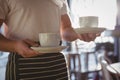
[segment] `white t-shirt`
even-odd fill
[[[62,6],[59,6],[59,3],[57,4],[56,2],[60,2],[58,1],[54,2],[54,0],[0,0],[0,19],[3,19],[8,26],[8,30],[7,37],[11,39],[30,39],[36,41],[38,41],[38,34],[41,32],[54,32],[58,33],[60,29],[60,18],[61,14],[66,14],[67,12],[66,4],[64,1]],[[63,1],[65,0],[61,0]]]

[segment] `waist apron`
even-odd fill
[[[67,72],[66,62],[63,54],[61,53],[52,53],[40,55],[36,57],[26,58],[24,58],[19,55],[15,53],[10,53],[7,65],[6,74],[6,80],[68,80],[68,70]]]

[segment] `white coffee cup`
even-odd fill
[[[79,23],[81,28],[85,28],[94,27],[98,27],[98,17],[96,16],[81,16],[83,17],[79,17]]]
[[[41,47],[55,47],[60,45],[60,39],[61,41],[60,34],[56,33],[39,33],[39,40]]]

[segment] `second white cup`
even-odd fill
[[[85,28],[94,27],[98,27],[98,17],[96,16],[81,16],[83,17],[79,17],[79,23],[81,28]]]
[[[39,40],[41,47],[54,47],[59,46],[61,40],[60,35],[61,34],[55,33],[39,33]]]

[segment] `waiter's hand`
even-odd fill
[[[78,38],[81,40],[88,42],[90,41],[94,41],[96,37],[100,36],[100,33],[86,33],[82,34],[78,34]]]
[[[87,33],[81,34],[77,34],[71,24],[71,21],[68,15],[69,14],[65,14],[61,16],[61,25],[60,29],[62,38],[63,39],[67,41],[71,41],[70,42],[75,40],[78,39],[89,42],[90,41],[94,41],[96,37],[97,37],[101,34],[99,33],[95,34],[97,33]]]
[[[27,39],[25,40],[15,41],[15,49],[14,47],[15,51],[16,52],[23,57],[30,57],[37,56],[39,53],[38,52],[31,49],[30,47],[33,46],[39,46],[39,44],[33,41]]]

